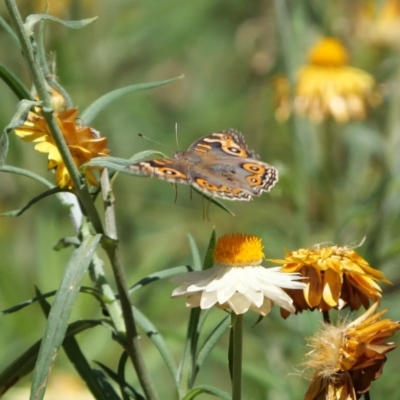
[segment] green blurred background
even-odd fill
[[[112,156],[127,158],[137,152],[151,148],[171,154],[176,150],[175,127],[177,122],[180,150],[185,149],[198,138],[218,130],[233,127],[244,132],[248,145],[260,154],[261,159],[279,168],[280,180],[272,192],[250,202],[225,202],[235,217],[211,205],[208,218],[204,218],[202,198],[185,186],[178,186],[178,200],[170,184],[153,179],[119,176],[114,186],[119,237],[129,285],[154,271],[192,263],[187,234],[192,235],[204,255],[213,226],[218,236],[231,232],[243,232],[262,236],[267,258],[282,258],[284,247],[291,250],[324,242],[343,245],[356,245],[366,236],[365,244],[358,250],[374,267],[383,271],[395,285],[384,285],[383,307],[390,307],[387,316],[398,320],[400,239],[400,152],[399,47],[370,41],[358,28],[358,10],[368,2],[327,0],[284,1],[258,0],[167,0],[161,1],[97,0],[53,1],[49,13],[67,19],[79,19],[98,16],[98,20],[81,30],[70,30],[53,22],[47,25],[47,47],[50,59],[56,58],[58,78],[81,111],[103,94],[130,84],[162,80],[184,74],[185,78],[167,86],[125,96],[114,103],[91,124],[107,137]],[[383,89],[384,102],[363,121],[340,125],[330,121],[317,126],[298,118],[279,124],[274,117],[275,100],[271,80],[278,73],[286,74],[306,61],[307,50],[320,36],[334,35],[341,39],[349,50],[352,64],[373,74]],[[71,253],[69,249],[58,252],[51,250],[60,237],[75,235],[67,214],[55,197],[42,200],[20,218],[0,218],[0,310],[34,296],[34,284],[43,292],[56,288]],[[301,374],[306,338],[316,330],[322,317],[316,313],[307,313],[282,320],[277,308],[262,323],[252,328],[257,316],[247,314],[244,350],[244,399],[302,399],[308,384]],[[188,312],[182,300],[169,300],[174,283],[158,282],[134,294],[133,301],[152,320],[164,336],[178,361],[181,354]],[[34,305],[19,312],[0,318],[0,370],[44,333],[45,320],[38,306]],[[23,177],[0,172],[0,213],[21,207],[45,189],[40,184]],[[97,328],[79,335],[78,339],[89,360],[98,360],[115,369],[121,351],[104,328]],[[52,180],[43,154],[34,151],[32,146],[11,135],[7,164],[29,169]],[[199,374],[198,382],[213,385],[229,391],[226,351],[227,335]],[[397,380],[400,360],[396,349],[389,357],[382,377],[372,385],[371,399],[398,400]],[[143,336],[146,358],[163,399],[173,398],[173,382],[152,344]],[[4,30],[0,30],[0,60],[29,86],[29,79],[21,54]],[[17,99],[4,83],[0,82],[0,127],[6,127],[15,111]],[[89,296],[80,295],[72,318],[101,318],[101,309]],[[43,10],[41,1],[23,0],[18,3],[24,16]],[[75,374],[62,353],[55,364],[55,375]],[[334,179],[326,180],[326,154],[332,146],[336,149],[331,160],[335,165]],[[224,315],[221,311],[212,310],[208,330]],[[139,132],[164,144],[160,147],[137,136]],[[276,12],[276,4],[284,5],[287,12],[283,15]],[[12,400],[18,391],[13,389],[3,397]],[[0,3],[1,15],[8,21],[5,6]],[[29,377],[18,385],[29,385]]]

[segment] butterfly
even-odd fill
[[[258,160],[259,156],[254,151],[249,149],[245,141],[242,133],[234,129],[229,129],[213,133],[196,140],[187,151],[178,151],[174,153],[173,158],[159,158],[130,164],[126,168],[146,176],[155,177],[173,183],[181,183],[188,184],[209,197],[215,197],[227,200],[234,200],[249,201],[254,196],[259,196],[264,192],[269,192],[278,180],[278,173],[277,169],[264,162]]]

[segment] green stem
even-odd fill
[[[42,112],[57,147],[73,183],[75,191],[81,202],[97,233],[103,233],[103,230],[100,218],[95,208],[86,186],[81,184],[79,171],[75,164],[56,119],[51,104],[49,95],[47,91],[46,82],[35,55],[30,39],[27,34],[20,14],[14,0],[5,0],[6,6],[20,42],[22,51],[27,63],[28,71],[39,98],[43,103]]]
[[[331,324],[330,316],[329,315],[329,311],[323,311],[323,319],[324,323],[329,324]]]
[[[126,283],[126,278],[119,251],[116,225],[115,221],[114,202],[108,174],[108,170],[103,169],[101,179],[101,184],[105,214],[105,233],[109,239],[103,241],[103,246],[106,251],[112,267],[121,305],[125,325],[122,331],[118,331],[117,334],[124,345],[134,367],[145,396],[147,400],[157,399],[158,397],[155,390],[154,385],[146,366],[139,342],[139,337],[135,323]]]
[[[232,400],[241,400],[242,375],[242,359],[243,337],[243,314],[237,315],[232,312],[231,314],[232,328],[232,393]]]

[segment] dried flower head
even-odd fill
[[[314,371],[311,380],[310,386],[305,396],[305,400],[320,400],[324,399],[335,400],[356,400],[364,393],[368,391],[372,382],[380,377],[386,358],[386,354],[397,346],[393,343],[385,343],[386,339],[400,329],[400,322],[381,318],[388,310],[383,310],[376,313],[379,303],[375,304],[356,320],[347,325],[343,324],[336,326],[324,324],[323,328],[310,339],[308,344],[312,349],[307,355],[306,368]]]

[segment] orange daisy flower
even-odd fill
[[[319,247],[311,249],[300,249],[292,252],[286,251],[285,259],[274,259],[269,261],[282,265],[282,272],[293,273],[297,272],[309,279],[304,279],[304,283],[308,286],[304,289],[296,291],[286,290],[293,299],[296,313],[307,309],[325,312],[332,308],[341,309],[348,306],[353,310],[357,310],[362,306],[369,308],[369,300],[376,301],[381,298],[381,289],[376,281],[391,283],[385,277],[383,273],[369,266],[368,262],[361,257],[353,248],[349,247],[329,246],[331,247]],[[290,314],[281,308],[281,314],[285,319]]]
[[[84,126],[77,123],[77,109],[68,109],[60,113],[56,114],[57,121],[76,166],[80,167],[94,157],[109,155],[109,150],[105,148],[108,139],[99,137],[99,132],[88,126]],[[17,135],[21,137],[24,141],[37,143],[35,146],[35,150],[48,154],[48,169],[54,169],[56,182],[59,187],[72,189],[73,185],[70,176],[52,137],[50,131],[44,118],[38,113],[30,112],[26,121],[23,125],[14,130]],[[92,170],[96,168],[89,167],[85,169],[85,177],[89,184],[97,187],[98,181]]]

